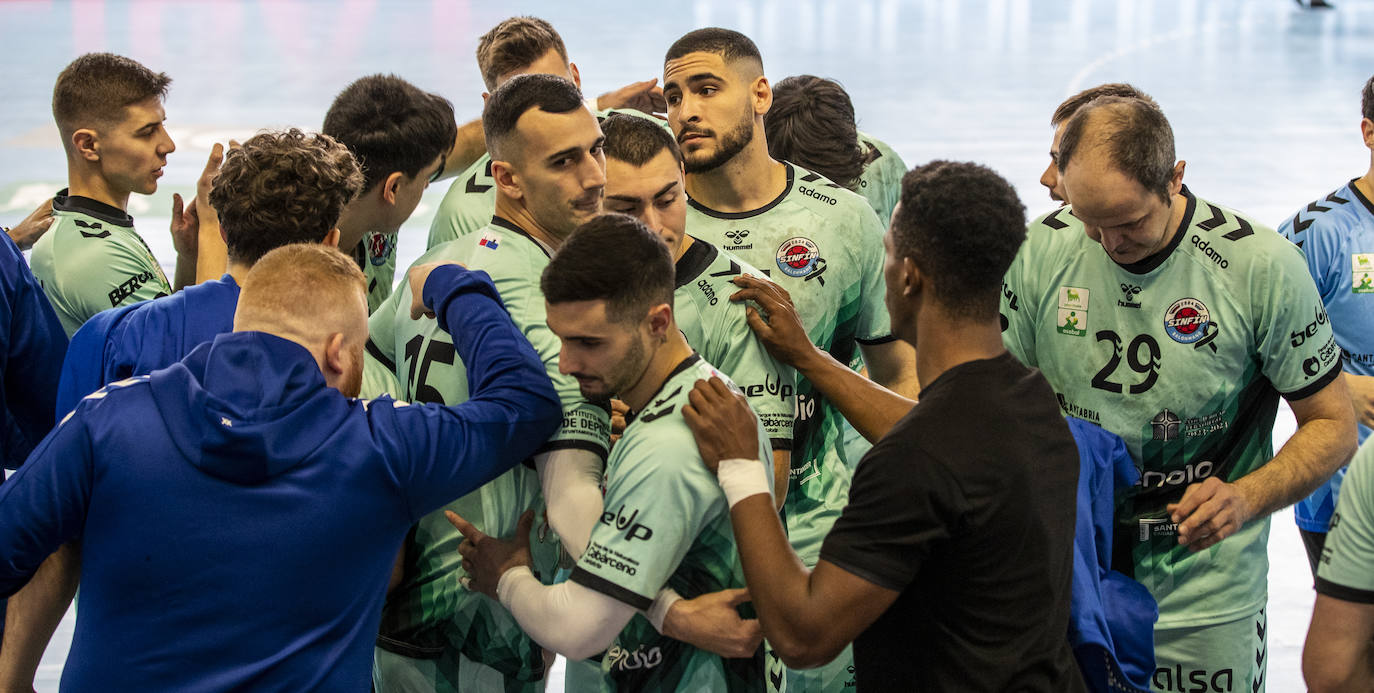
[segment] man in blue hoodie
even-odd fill
[[[560,405],[536,354],[508,317],[488,276],[456,266],[420,266],[411,271],[412,315],[435,313],[469,369],[470,399],[454,407],[357,400],[367,331],[364,278],[347,255],[316,245],[293,245],[270,252],[248,273],[240,294],[233,331],[195,349],[186,359],[167,368],[112,384],[85,398],[0,491],[0,553],[0,594],[14,593],[58,544],[81,538],[83,602],[62,687],[79,690],[368,690],[371,652],[396,547],[417,518],[490,480],[527,457],[558,425]]]

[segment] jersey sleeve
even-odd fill
[[[104,310],[172,294],[161,268],[149,262],[151,256],[112,236],[103,238],[86,238],[64,244],[67,252],[61,260],[58,287],[65,301],[83,320]]]
[[[21,444],[4,450],[6,466],[17,467],[53,426],[57,389],[67,345],[67,337],[42,290],[30,272],[22,255],[6,234],[0,234],[0,252],[4,257],[4,290],[9,323],[6,327],[3,382],[6,402],[11,406],[19,405],[9,411],[24,439]]]
[[[617,449],[616,475],[608,481],[602,519],[593,528],[588,547],[576,564],[571,580],[641,610],[649,608],[655,596],[677,569],[703,527],[724,510],[723,494],[700,460],[691,441],[626,436],[616,446],[628,446],[624,451]]]
[[[1287,400],[1298,400],[1314,394],[1335,379],[1341,370],[1339,349],[1328,316],[1300,251],[1290,244],[1277,245],[1265,263],[1257,264],[1257,273],[1250,278],[1251,300],[1258,309],[1255,339],[1263,373]]]
[[[1301,249],[1310,275],[1316,284],[1319,294],[1324,300],[1328,300],[1334,296],[1341,279],[1349,274],[1342,262],[1333,262],[1333,250],[1330,240],[1345,232],[1341,228],[1328,228],[1336,225],[1335,217],[1328,215],[1322,215],[1304,221],[1298,213],[1287,220],[1279,227],[1278,232]]]
[[[902,447],[894,439],[886,439],[872,448],[854,474],[848,503],[825,539],[820,552],[821,558],[871,583],[890,590],[902,591],[918,573],[926,559],[939,544],[950,539],[952,528],[958,525],[962,511],[961,496],[957,482],[943,465],[932,463],[912,464],[910,460],[922,457],[921,450]]]
[[[884,266],[885,256],[883,237],[885,232],[875,212],[865,204],[860,204],[858,238],[856,246],[856,255],[860,265],[861,276],[859,318],[857,326],[856,337],[861,344],[873,344],[892,341],[890,319],[885,300]],[[862,198],[854,196],[856,200],[862,202]]]
[[[1374,443],[1366,443],[1360,449],[1350,464],[1343,484],[1318,565],[1316,588],[1318,592],[1345,601],[1361,603],[1374,603]]]
[[[491,171],[491,158],[485,154],[456,178],[442,200],[432,222],[426,248],[431,249],[443,243],[459,238],[483,227],[489,223],[494,212],[495,186]]]
[[[1007,349],[1027,367],[1038,367],[1036,356],[1036,318],[1031,272],[1033,260],[1028,257],[1034,250],[1029,237],[1023,244],[1003,278],[1000,314],[1003,342]],[[1031,233],[1035,233],[1035,224],[1031,225]]]
[[[759,418],[769,439],[771,449],[775,451],[791,451],[796,404],[795,382],[797,377],[794,369],[773,359],[745,321],[743,312],[725,311],[725,317],[738,316],[734,321],[727,318],[724,333],[727,341],[714,360],[708,355],[707,361],[724,373],[742,389],[751,408]]]

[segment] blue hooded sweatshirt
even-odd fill
[[[68,340],[40,285],[31,273],[22,254],[6,234],[0,233],[0,343],[0,425],[0,461],[8,468],[17,468],[52,427],[55,420],[53,413],[54,392]]]
[[[385,398],[369,401],[348,398],[327,385],[311,353],[296,343],[260,331],[223,334],[168,368],[111,384],[87,398],[46,439],[0,492],[0,595],[16,592],[49,553],[70,539],[82,539],[81,605],[62,683],[63,690],[174,691],[366,691],[385,588],[401,540],[419,518],[492,479],[528,457],[560,422],[560,403],[538,357],[503,308],[487,274],[444,266],[432,272],[423,294],[469,370],[472,398],[458,406],[408,405]]]

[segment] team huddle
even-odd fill
[[[1374,168],[1275,227],[1189,191],[1163,110],[1133,85],[1105,84],[1069,97],[1052,116],[1051,161],[1040,181],[1061,206],[1032,220],[1009,182],[982,165],[937,160],[910,170],[891,147],[855,127],[855,108],[839,83],[805,74],[770,82],[754,42],[727,28],[694,29],[666,49],[661,77],[588,99],[558,32],[540,18],[513,17],[482,35],[476,52],[486,101],[480,119],[460,124],[450,102],[391,74],[362,77],[339,92],[316,133],[289,128],[214,148],[189,202],[173,197],[174,276],[169,279],[127,213],[131,194],[153,194],[174,143],[163,126],[170,77],[116,54],[83,54],[57,76],[52,108],[67,156],[69,185],[0,239],[0,303],[7,311],[0,450],[11,473],[0,487],[0,690],[30,690],[43,651],[80,586],[75,634],[61,682],[67,690],[543,691],[556,653],[567,658],[567,691],[1264,691],[1269,516],[1294,502],[1318,593],[1303,663],[1310,690],[1356,690],[1374,678],[1374,443],[1357,451],[1374,419]],[[397,277],[397,235],[430,183],[452,178],[420,259]],[[1297,416],[1297,433],[1275,453],[1270,440],[1281,396]],[[1374,151],[1374,78],[1363,90],[1363,142]]]

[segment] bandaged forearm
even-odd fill
[[[591,532],[603,512],[603,499],[600,488],[602,464],[598,455],[589,451],[577,449],[561,449],[535,455],[535,463],[546,505],[548,521],[570,555],[576,560],[588,545]]]
[[[499,600],[512,614],[525,632],[543,647],[563,655],[571,660],[585,659],[607,649],[637,611],[633,607],[601,593],[570,581],[551,586],[542,584],[526,566],[505,571],[497,586]]]
[[[771,469],[758,460],[738,458],[720,460],[717,473],[718,480],[730,508],[743,499],[760,494],[768,494],[771,499],[772,483]]]

